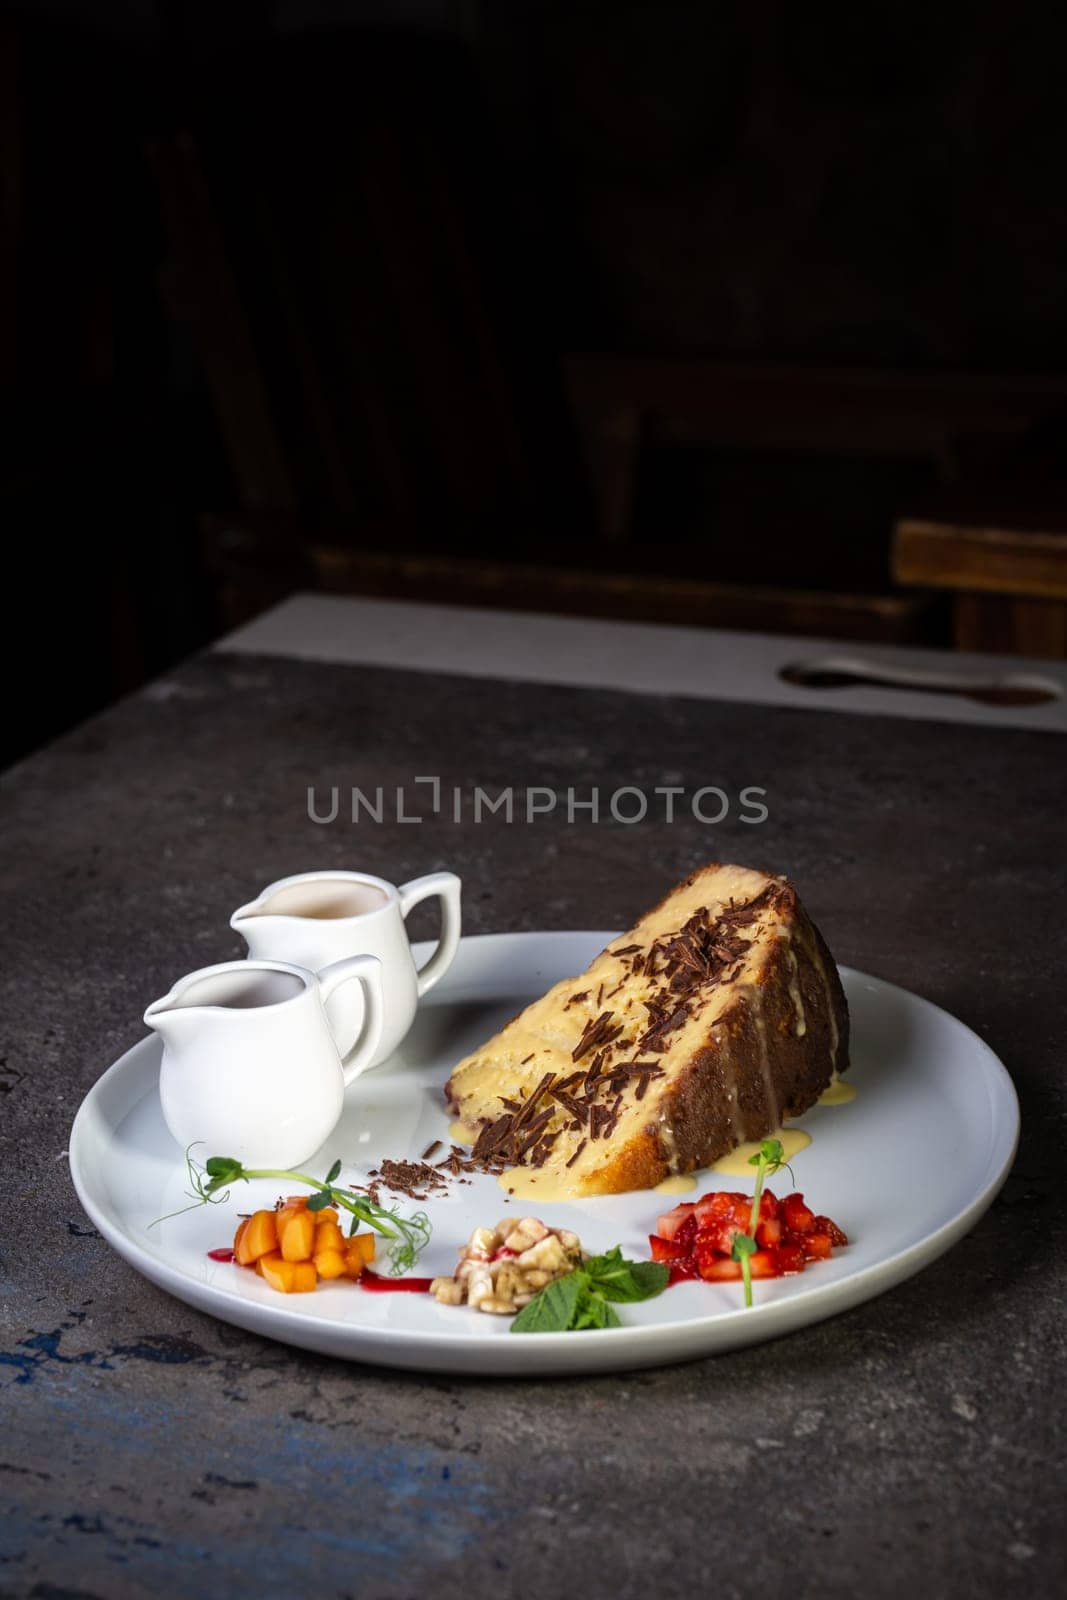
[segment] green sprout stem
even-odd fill
[[[747,1234],[737,1234],[733,1240],[732,1258],[740,1263],[744,1288],[744,1300],[747,1308],[753,1305],[750,1257],[757,1247],[755,1238]]]
[[[749,1216],[748,1233],[738,1233],[734,1239],[731,1253],[732,1259],[740,1263],[744,1289],[744,1300],[746,1308],[753,1306],[751,1266],[750,1257],[758,1248],[756,1236],[759,1223],[761,1200],[765,1179],[784,1167],[789,1171],[792,1180],[792,1170],[784,1160],[784,1148],[780,1140],[772,1138],[762,1140],[758,1154],[749,1158],[749,1162],[756,1170],[755,1188]]]
[[[405,1219],[397,1210],[384,1207],[368,1197],[359,1196],[335,1184],[341,1169],[340,1161],[335,1162],[324,1181],[291,1169],[252,1169],[229,1157],[210,1157],[201,1169],[191,1157],[192,1145],[185,1154],[191,1185],[189,1210],[204,1204],[224,1203],[229,1197],[229,1186],[236,1182],[273,1179],[285,1183],[300,1183],[316,1191],[308,1202],[309,1210],[319,1211],[329,1204],[352,1215],[349,1234],[354,1234],[361,1222],[392,1241],[389,1251],[390,1271],[396,1276],[412,1268],[430,1237],[431,1226],[425,1212],[420,1211]]]

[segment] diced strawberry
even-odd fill
[[[697,1213],[693,1210],[683,1221],[675,1237],[685,1244],[690,1249],[697,1233],[699,1224]]]
[[[698,1264],[700,1275],[705,1281],[718,1281],[739,1280],[742,1275],[740,1264],[729,1258],[717,1255],[711,1255],[705,1260],[701,1260]]]
[[[723,1249],[719,1228],[705,1228],[699,1230],[693,1245],[691,1259],[699,1273],[704,1277],[706,1268],[716,1261],[729,1257],[731,1245]]]
[[[781,1203],[781,1217],[787,1232],[795,1234],[808,1234],[815,1229],[815,1215],[804,1203],[803,1194],[795,1193],[786,1197]]]
[[[752,1199],[740,1193],[722,1190],[704,1196],[694,1203],[683,1203],[658,1219],[658,1233],[648,1236],[652,1259],[670,1265],[672,1283],[691,1276],[710,1281],[736,1281],[743,1276],[740,1263],[731,1258],[736,1235],[750,1232]],[[805,1203],[803,1195],[796,1192],[779,1201],[770,1191],[762,1192],[756,1229],[757,1248],[748,1259],[752,1278],[770,1278],[804,1271],[808,1261],[829,1259],[834,1247],[848,1243],[846,1235],[830,1218],[815,1215]]]
[[[699,1247],[695,1253],[697,1268],[701,1277],[708,1281],[728,1281],[742,1277],[741,1265],[730,1257],[711,1251],[701,1251]],[[778,1251],[758,1250],[749,1256],[750,1271],[753,1279],[772,1278],[779,1276]]]
[[[649,1242],[652,1260],[658,1262],[675,1262],[686,1259],[688,1252],[684,1246],[680,1246],[676,1240],[668,1240],[656,1235],[649,1235]]]
[[[738,1233],[747,1231],[747,1218],[743,1224],[730,1219],[712,1221],[698,1228],[693,1244],[694,1254],[699,1250],[710,1251],[727,1256],[731,1255],[734,1239]]]
[[[736,1201],[743,1198],[735,1192],[725,1191],[713,1191],[699,1200],[695,1207],[701,1223],[723,1217],[731,1211]]]
[[[795,1245],[783,1245],[778,1248],[777,1253],[779,1268],[782,1274],[786,1275],[798,1273],[805,1271],[806,1260],[803,1247]]]
[[[694,1203],[681,1203],[671,1211],[660,1216],[657,1220],[657,1236],[668,1240],[673,1239],[687,1219],[693,1215],[697,1208]]]
[[[773,1248],[779,1245],[782,1235],[782,1226],[777,1217],[766,1217],[762,1216],[757,1226],[756,1237],[759,1246]]]

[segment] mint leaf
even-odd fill
[[[561,1332],[580,1325],[574,1321],[582,1295],[587,1295],[587,1281],[583,1272],[579,1270],[548,1284],[520,1311],[511,1324],[511,1331],[521,1333]]]
[[[332,1204],[332,1196],[328,1190],[322,1190],[307,1198],[306,1209],[311,1212],[317,1212]]]
[[[640,1301],[660,1294],[669,1281],[669,1269],[660,1263],[624,1260],[619,1246],[599,1256],[593,1257],[567,1276],[556,1280],[541,1290],[513,1320],[510,1331],[523,1333],[577,1331],[618,1327],[622,1323],[610,1302]]]
[[[621,1326],[620,1319],[605,1297],[594,1289],[587,1289],[579,1298],[572,1326],[574,1330],[611,1328]]]
[[[669,1269],[658,1263],[629,1261],[622,1258],[620,1247],[615,1247],[610,1251],[586,1261],[584,1268],[594,1287],[608,1300],[620,1302],[640,1301],[658,1295],[666,1286],[669,1279]]]
[[[664,1264],[650,1261],[636,1261],[630,1263],[631,1275],[642,1293],[634,1298],[645,1299],[655,1297],[667,1287],[670,1277],[669,1267]]]
[[[325,1182],[327,1185],[331,1185],[336,1181],[341,1171],[342,1163],[340,1159],[335,1161],[327,1175]]]

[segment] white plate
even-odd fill
[[[851,1010],[854,1102],[814,1109],[801,1120],[814,1142],[793,1161],[796,1183],[817,1211],[830,1215],[846,1230],[851,1244],[797,1277],[756,1283],[754,1308],[741,1306],[739,1284],[684,1283],[647,1302],[619,1307],[624,1328],[568,1334],[512,1335],[507,1319],[437,1305],[428,1295],[370,1294],[347,1282],[321,1285],[314,1293],[285,1299],[249,1271],[208,1259],[207,1250],[230,1243],[237,1213],[275,1202],[277,1183],[238,1185],[225,1206],[199,1208],[150,1229],[148,1223],[184,1203],[184,1159],[162,1123],[157,1090],[160,1041],[146,1038],[112,1066],[88,1093],[71,1131],[70,1164],[79,1199],[104,1238],[140,1273],[181,1300],[255,1333],[339,1357],[395,1367],[474,1374],[565,1374],[647,1366],[705,1356],[777,1336],[829,1317],[889,1289],[940,1256],[974,1224],[991,1202],[1011,1166],[1020,1125],[1016,1095],[1003,1064],[975,1034],[943,1010],[893,985],[844,968],[842,974]],[[393,1062],[362,1077],[348,1094],[343,1122],[308,1171],[324,1174],[336,1156],[346,1161],[341,1181],[358,1182],[384,1157],[416,1159],[434,1138],[448,1139],[441,1089],[453,1064],[553,982],[581,971],[614,935],[592,931],[465,937],[451,972],[422,1004],[414,1029]],[[549,1222],[570,1227],[596,1252],[619,1243],[626,1255],[645,1259],[656,1216],[679,1198],[642,1192],[539,1207]],[[509,1206],[494,1178],[479,1177],[426,1204],[435,1232],[418,1271],[432,1274],[452,1271],[456,1249],[476,1224],[492,1224]],[[699,1188],[750,1188],[752,1180],[704,1174]],[[512,1199],[516,1216],[530,1207]]]

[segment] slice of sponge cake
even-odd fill
[[[479,1130],[474,1158],[495,1171],[519,1167],[540,1169],[547,1194],[593,1195],[652,1187],[670,1175],[708,1166],[743,1141],[759,1139],[809,1108],[848,1061],[848,1009],[833,958],[786,879],[743,867],[713,864],[696,871],[599,955],[581,976],[555,985],[452,1071],[446,1096],[462,1122]]]

